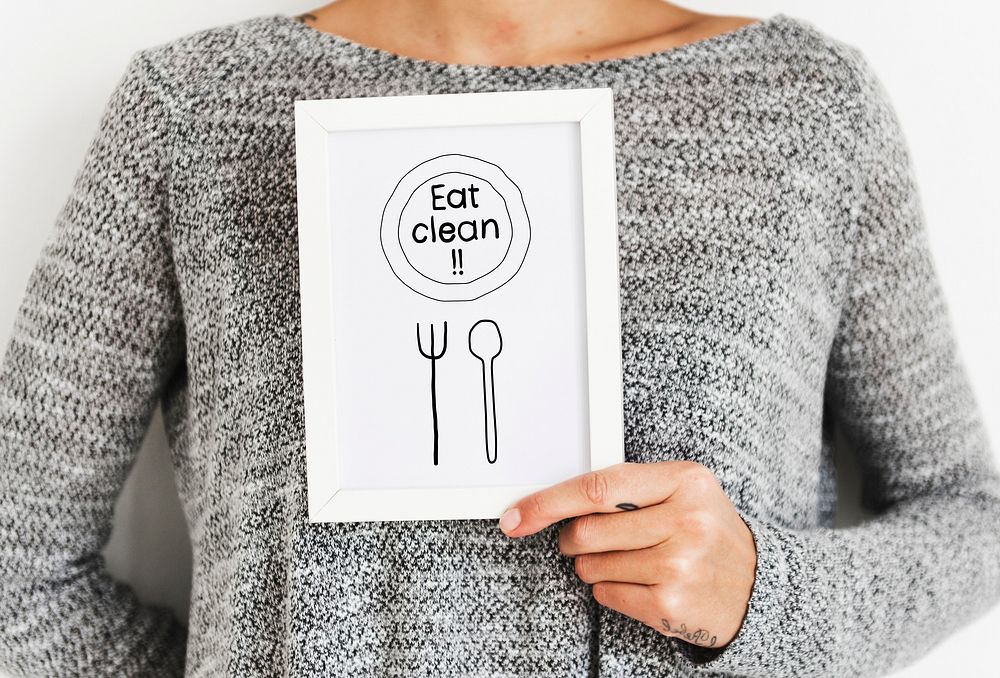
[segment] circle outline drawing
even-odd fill
[[[393,189],[382,210],[380,233],[381,248],[391,271],[399,281],[417,294],[436,301],[472,301],[501,288],[518,273],[527,255],[531,237],[530,221],[520,188],[498,165],[474,156],[458,153],[449,153],[436,156],[417,164],[403,175]],[[431,177],[450,172],[469,174],[490,183],[504,201],[511,221],[512,235],[505,257],[494,269],[472,281],[460,283],[443,283],[429,278],[410,264],[403,251],[399,236],[401,214],[413,191]]]
[[[421,271],[414,266],[402,245],[402,214],[412,199],[417,190],[438,177],[448,174],[460,174],[478,179],[488,185],[501,199],[507,219],[512,225],[513,232],[513,221],[505,198],[489,180],[463,171],[452,171],[439,173],[427,178],[414,189],[407,198],[400,212],[399,222],[397,226],[397,236],[404,256],[412,268],[419,274],[437,283],[453,285],[473,282],[487,275],[497,268],[509,254],[512,243],[507,243],[503,257],[494,267],[474,278],[469,278],[459,281],[448,282],[435,279]]]

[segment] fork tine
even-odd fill
[[[419,321],[416,325],[416,334],[418,349],[419,353],[425,358],[430,359],[430,357],[424,349],[422,344],[420,328],[420,324]]]
[[[420,328],[420,323],[416,324],[418,350],[422,356],[428,359],[435,360],[441,358],[445,354],[447,347],[447,321],[443,322],[443,329],[442,344],[439,352],[436,352],[435,329],[435,324],[431,322],[430,330],[429,345],[430,343],[429,351],[424,348]]]

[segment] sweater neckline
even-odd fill
[[[725,46],[787,19],[784,13],[779,12],[728,31],[673,47],[641,54],[577,62],[519,65],[470,64],[438,61],[399,54],[386,49],[359,42],[342,35],[316,29],[300,21],[293,16],[278,13],[270,16],[278,24],[289,28],[293,33],[323,49],[337,50],[353,54],[384,67],[404,67],[426,71],[440,71],[469,74],[525,74],[564,73],[624,68],[684,58],[691,53]]]

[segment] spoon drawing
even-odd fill
[[[485,440],[487,459],[489,463],[494,463],[497,458],[497,434],[493,363],[494,359],[500,354],[502,347],[502,339],[498,325],[493,320],[483,319],[475,323],[469,331],[469,348],[471,353],[481,361],[483,369],[483,377],[485,436]]]

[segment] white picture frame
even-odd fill
[[[578,132],[582,261],[584,269],[586,373],[590,470],[624,461],[617,200],[612,89],[592,88],[295,100],[294,107],[305,435],[309,522],[497,518],[510,503],[552,483],[531,483],[482,486],[356,488],[343,486],[344,450],[338,449],[338,420],[335,291],[332,256],[339,212],[331,200],[332,181],[331,144],[337,132],[434,129],[475,126],[571,123]],[[518,248],[513,226],[509,250]],[[490,455],[489,426],[487,422],[485,450]],[[435,419],[435,464],[437,452]]]

